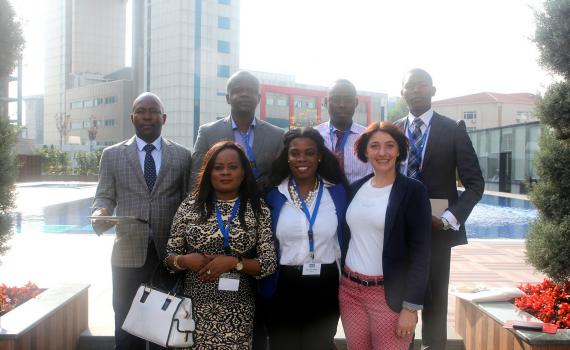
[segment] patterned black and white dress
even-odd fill
[[[184,286],[185,294],[192,299],[196,324],[193,349],[251,349],[255,301],[254,297],[256,285],[253,277],[244,273],[240,273],[239,291],[218,291],[218,282],[204,283],[199,280],[195,272],[187,269]],[[193,209],[193,199],[190,195],[182,203],[175,216],[167,246],[167,253],[178,254],[200,253],[211,254],[224,254],[223,237],[218,227],[216,216],[212,214],[206,223],[198,223],[199,213]],[[255,229],[255,218],[251,205],[247,203],[245,219],[248,230],[244,230],[240,225],[238,215],[232,219],[229,242],[231,250],[245,258],[255,258],[260,262],[261,272],[259,278],[264,277],[274,272],[276,268],[276,255],[272,236],[270,211],[263,202],[258,225]],[[235,201],[225,201],[217,200],[225,224],[230,215]]]

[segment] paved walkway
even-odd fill
[[[0,283],[11,285],[22,285],[28,281],[32,281],[42,287],[48,287],[68,282],[83,282],[91,284],[89,295],[89,324],[93,335],[109,335],[113,333],[113,314],[111,304],[111,288],[110,255],[114,235],[104,235],[99,237],[94,234],[47,234],[27,233],[14,235],[10,242],[11,248],[1,259],[0,274]],[[538,282],[544,278],[525,262],[524,240],[472,240],[469,245],[457,247],[452,250],[451,284],[457,286],[513,286],[523,282]],[[448,321],[453,327],[455,298],[450,295]]]

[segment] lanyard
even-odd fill
[[[258,171],[257,171],[255,158],[252,147],[250,145],[250,138],[253,128],[250,126],[248,130],[245,134],[238,130],[239,133],[242,139],[246,153],[253,171],[255,177],[258,177]]]
[[[406,120],[406,130],[407,136],[410,141],[410,146],[420,160],[420,163],[423,157],[422,153],[425,146],[427,142],[427,136],[429,132],[430,131],[432,118],[425,131],[422,135],[419,146],[416,146],[414,137],[413,135],[410,131],[410,125],[408,124],[408,120]]]
[[[224,251],[229,252],[229,240],[230,226],[232,221],[236,215],[238,211],[240,204],[240,198],[238,197],[234,204],[232,211],[226,225],[224,226],[221,214],[215,199],[214,197],[214,203],[216,215],[218,226],[223,236],[224,242]]]
[[[344,148],[349,136],[352,123],[346,130],[343,135],[343,138],[339,147],[341,152],[344,153]],[[335,147],[334,138],[334,129],[332,123],[329,122],[329,132],[330,138],[331,148],[334,152]]]
[[[312,215],[309,211],[308,207],[306,203],[302,198],[298,189],[295,179],[291,176],[292,183],[297,194],[301,202],[301,206],[309,224],[308,234],[309,242],[309,248],[312,260],[314,260],[314,244],[313,227],[318,211],[323,193],[324,183],[321,179],[320,181],[319,188],[315,203],[315,205]]]

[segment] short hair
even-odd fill
[[[430,85],[433,86],[433,81],[431,76],[426,70],[419,68],[414,68],[409,70],[404,74],[404,75],[402,79],[402,86],[404,86],[407,80],[407,76],[415,74],[422,75],[426,77]]]
[[[133,102],[132,107],[132,111],[134,112],[136,105],[142,100],[148,97],[152,98],[153,99],[159,104],[161,111],[162,114],[164,114],[164,106],[160,98],[156,94],[149,92],[143,92],[137,96]]]
[[[295,139],[300,138],[307,138],[313,140],[317,146],[317,150],[321,156],[321,161],[318,165],[317,174],[327,181],[334,184],[342,184],[348,190],[348,183],[341,168],[338,160],[334,154],[325,146],[323,137],[318,131],[310,127],[293,128],[286,133],[283,140],[284,146],[277,158],[273,161],[269,181],[271,186],[278,186],[285,178],[291,174],[288,162],[288,155],[290,143]]]
[[[399,166],[401,162],[407,158],[409,145],[408,139],[400,129],[390,121],[382,121],[380,122],[375,122],[369,125],[356,141],[354,146],[356,154],[359,160],[365,163],[369,161],[366,157],[366,150],[371,137],[377,132],[384,132],[390,135],[396,142],[398,146],[399,154],[396,160],[396,166]]]
[[[330,95],[331,91],[337,86],[347,86],[351,88],[351,90],[353,90],[355,96],[357,95],[357,91],[355,86],[352,82],[347,79],[337,79],[328,87],[327,91],[327,95]]]
[[[226,93],[229,94],[230,92],[231,86],[235,80],[240,79],[247,79],[256,82],[256,83],[259,89],[260,83],[260,82],[258,78],[250,72],[244,70],[240,70],[235,73],[228,78],[226,85]]]
[[[195,200],[194,208],[199,214],[199,221],[204,222],[213,214],[214,208],[213,204],[214,192],[211,181],[211,176],[215,161],[217,157],[223,150],[230,149],[237,152],[240,162],[244,172],[244,177],[239,187],[240,205],[238,216],[242,228],[247,229],[245,219],[245,213],[248,201],[253,210],[256,221],[256,225],[259,224],[259,219],[261,211],[261,203],[255,178],[249,161],[242,147],[233,141],[226,140],[218,142],[210,147],[205,156],[200,170],[197,177],[197,181],[194,187],[193,195]]]

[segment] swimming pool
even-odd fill
[[[16,232],[21,233],[93,233],[88,217],[91,212],[91,206],[97,183],[37,183],[17,185],[17,208],[15,216]],[[485,194],[482,199],[474,209],[466,223],[467,238],[495,239],[499,238],[512,239],[524,239],[527,234],[529,224],[537,217],[537,211],[528,200]]]
[[[466,223],[467,238],[500,239],[498,238],[515,239],[524,239],[527,235],[529,224],[533,222],[539,214],[530,201],[521,199],[484,194],[480,202],[475,207]]]

